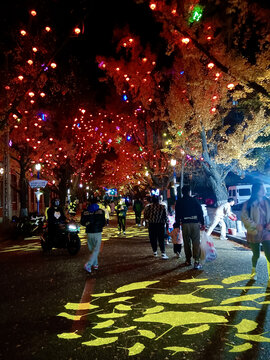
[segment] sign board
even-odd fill
[[[29,184],[31,188],[44,188],[47,184],[48,181],[44,180],[40,180],[38,179],[36,180],[30,181]]]

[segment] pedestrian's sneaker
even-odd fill
[[[163,260],[169,259],[169,257],[165,254],[167,253],[163,253],[162,252],[161,257]]]
[[[154,254],[152,255],[154,255],[156,258],[158,254],[157,251],[152,253]]]
[[[202,265],[198,262],[195,262],[194,264],[194,268],[195,270],[199,270],[202,269]]]
[[[223,236],[222,237],[221,235],[220,240],[228,240],[228,238]]]
[[[98,270],[98,265],[94,265],[93,268],[94,270]]]
[[[178,258],[180,258],[180,253],[178,251],[176,254],[177,259]]]
[[[124,230],[123,234],[126,235],[126,232]]]
[[[141,224],[138,224],[139,227],[141,227]]]
[[[85,271],[88,271],[86,272],[91,273],[91,266],[86,263],[84,266]]]

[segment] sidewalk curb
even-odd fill
[[[230,240],[245,246],[249,248],[250,248],[249,244],[248,243],[245,239],[239,238],[239,237],[227,234],[226,233],[226,237]],[[216,231],[211,232],[216,235],[220,235],[220,232]]]

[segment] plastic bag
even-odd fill
[[[201,234],[201,245],[200,243],[201,251],[201,260],[206,261],[212,261],[216,259],[217,258],[217,254],[213,241],[210,236],[207,235],[205,231],[204,230]]]

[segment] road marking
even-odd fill
[[[80,303],[91,303],[92,295],[93,294],[96,282],[96,278],[91,274],[89,274],[90,277],[86,279],[85,285],[80,301]],[[76,332],[80,334],[82,334],[84,331],[88,322],[87,319],[87,314],[89,313],[89,309],[85,309],[87,310],[77,310],[76,315],[82,316],[80,317],[82,318],[78,321],[73,321],[71,330],[72,332]],[[102,241],[100,249],[100,255],[102,252],[104,243]]]

